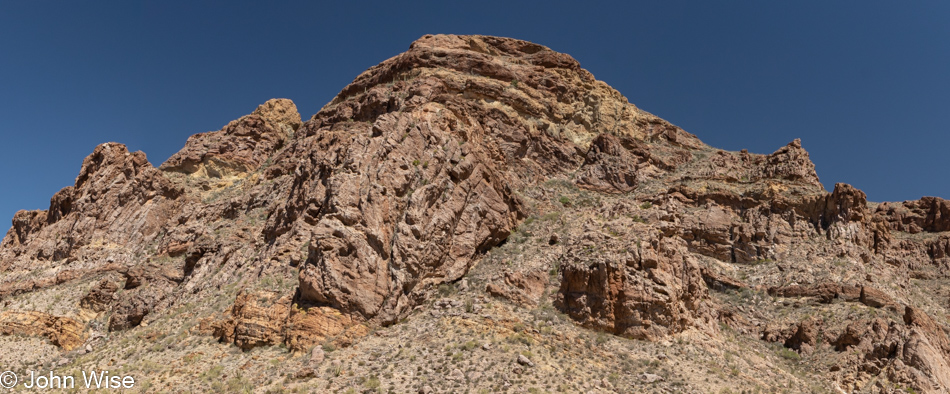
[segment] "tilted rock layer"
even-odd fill
[[[280,344],[299,351],[329,343],[350,345],[375,328],[396,324],[422,306],[438,286],[458,282],[501,245],[530,238],[530,222],[582,218],[538,239],[546,251],[524,256],[478,290],[523,306],[553,305],[581,326],[639,340],[660,341],[697,332],[715,339],[731,328],[751,341],[775,342],[805,357],[826,350],[839,365],[819,372],[829,384],[849,391],[882,380],[929,392],[950,391],[946,300],[920,298],[928,291],[903,285],[913,278],[945,293],[950,267],[950,202],[934,197],[900,203],[870,203],[863,192],[843,183],[827,193],[799,139],[767,155],[716,150],[679,128],[630,104],[620,93],[595,78],[572,57],[529,42],[499,37],[439,35],[421,37],[406,51],[364,72],[310,119],[303,122],[293,102],[275,98],[218,131],[193,135],[181,150],[157,168],[119,143],[102,144],[84,161],[75,184],[53,195],[48,211],[19,211],[0,247],[0,329],[5,334],[41,336],[69,351],[108,332],[135,330],[163,319],[199,320],[189,333],[214,337],[244,349]],[[732,300],[733,294],[760,294],[819,309],[840,301],[871,310],[873,318],[841,315],[775,320]],[[81,288],[62,317],[29,309],[30,296],[61,288]]]

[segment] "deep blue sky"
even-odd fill
[[[950,198],[946,170],[950,168],[950,108],[950,1],[838,1],[790,2],[760,1],[608,3],[490,1],[414,3],[298,2],[152,2],[0,1],[0,227],[7,228],[16,209],[47,209],[52,193],[73,183],[83,158],[100,142],[115,141],[145,152],[156,167],[179,149],[190,134],[219,129],[273,96],[294,99],[305,118],[314,113],[363,70],[407,49],[410,42],[427,33],[487,34],[522,38],[574,56],[583,66],[640,106],[699,136],[705,142],[724,149],[769,153],[798,137],[802,139],[829,191],[835,182],[848,182],[865,191],[873,201],[916,199],[926,194]]]

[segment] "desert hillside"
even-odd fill
[[[840,393],[950,393],[950,202],[934,197],[895,203],[870,203],[862,191],[844,183],[825,191],[801,141],[796,139],[769,154],[724,151],[639,108],[565,54],[522,40],[485,36],[427,35],[412,43],[407,51],[363,72],[315,115],[304,120],[291,100],[273,99],[217,131],[192,135],[181,150],[158,167],[120,143],[102,143],[82,163],[75,183],[52,196],[48,210],[18,212],[0,247],[0,365],[24,378],[32,371],[77,376],[92,369],[136,377],[135,389],[145,392],[347,392]]]

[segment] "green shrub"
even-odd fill
[[[788,360],[797,361],[801,359],[801,357],[798,353],[793,350],[786,348],[782,348],[778,353],[781,357]]]
[[[453,283],[444,283],[438,286],[438,293],[443,297],[444,297],[456,294],[457,290]]]
[[[375,376],[371,376],[362,384],[366,387],[370,389],[375,389],[380,387],[381,383],[379,379]]]
[[[541,217],[542,220],[547,221],[555,221],[559,219],[560,219],[561,213],[562,212],[551,212],[546,214]]]

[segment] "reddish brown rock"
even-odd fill
[[[792,335],[784,343],[785,347],[797,350],[804,354],[812,353],[820,337],[821,322],[815,318],[809,318],[800,322]]]
[[[504,279],[504,284],[489,283],[486,287],[486,291],[493,296],[504,298],[523,305],[537,305],[548,283],[548,274],[542,271],[533,271],[529,272],[506,272]]]
[[[864,341],[870,340],[867,335],[870,328],[869,324],[865,321],[856,320],[849,323],[845,329],[837,336],[831,344],[836,347],[834,349],[840,352],[859,345]]]
[[[749,286],[742,282],[728,276],[714,272],[707,268],[701,268],[701,274],[703,279],[709,288],[719,291],[745,289]]]
[[[877,289],[867,286],[862,286],[860,300],[864,304],[876,308],[885,308],[897,309],[897,303],[889,296],[885,293]]]
[[[75,185],[63,189],[54,195],[44,219],[42,213],[19,213],[9,236],[5,238],[0,249],[0,258],[8,268],[22,266],[30,259],[53,260],[78,257],[74,254],[81,248],[94,243],[124,245],[141,242],[154,235],[169,218],[170,210],[176,205],[175,200],[183,192],[147,162],[144,152],[129,153],[124,145],[113,143],[100,144],[84,161]]]
[[[424,36],[403,53],[362,74],[308,122],[301,124],[294,105],[286,100],[272,100],[218,131],[192,136],[181,151],[156,170],[139,154],[130,154],[118,145],[103,144],[86,160],[75,185],[54,195],[48,212],[20,213],[1,251],[4,267],[27,268],[30,259],[90,261],[118,258],[127,276],[125,290],[114,305],[110,329],[131,329],[169,306],[185,291],[200,291],[227,281],[210,276],[212,266],[227,264],[230,270],[265,261],[299,266],[299,301],[331,307],[346,315],[390,324],[421,301],[432,286],[462,277],[483,252],[505,240],[527,211],[516,190],[574,168],[590,156],[590,168],[601,167],[585,179],[624,190],[635,172],[652,178],[692,159],[691,151],[705,146],[694,136],[630,104],[621,94],[594,78],[571,57],[525,41],[477,36]],[[260,240],[252,227],[206,226],[245,217],[255,210],[261,210]],[[156,271],[132,256],[154,255],[157,251],[174,263]],[[534,300],[535,286],[508,277],[514,286]],[[603,134],[588,156],[593,139]],[[624,168],[626,159],[639,163]]]
[[[455,280],[467,271],[479,254],[504,240],[526,210],[513,189],[575,166],[600,130],[636,138],[655,138],[671,146],[700,147],[696,138],[629,104],[620,94],[594,79],[570,57],[527,42],[489,37],[427,36],[414,43],[409,51],[366,71],[299,130],[295,141],[276,157],[271,176],[293,173],[293,188],[280,197],[281,204],[264,232],[289,254],[309,241],[307,260],[300,274],[302,299],[389,322],[406,313],[429,285]],[[300,161],[300,152],[313,152]],[[580,82],[591,88],[577,88]],[[492,103],[478,98],[491,97]]]
[[[764,159],[757,167],[752,176],[752,181],[763,179],[774,178],[803,183],[815,186],[822,186],[815,170],[815,166],[810,159],[808,152],[803,149],[800,140],[796,139],[784,147],[769,155],[764,157]]]
[[[861,191],[848,184],[837,183],[833,192],[813,199],[801,208],[800,213],[822,229],[828,229],[832,224],[839,223],[862,223],[869,218],[870,214],[868,210],[866,195]]]
[[[575,253],[561,268],[562,281],[555,305],[583,325],[605,330],[623,336],[642,339],[656,339],[691,327],[704,325],[711,313],[702,303],[707,291],[699,269],[683,258],[682,252],[684,245],[678,244],[671,238],[652,241],[626,262],[584,258],[581,253]]]
[[[84,162],[74,185],[53,195],[48,210],[18,212],[0,247],[0,294],[4,307],[0,328],[7,333],[42,336],[67,349],[83,342],[87,328],[79,320],[20,310],[53,294],[69,298],[47,308],[79,307],[79,315],[97,330],[106,318],[114,336],[139,337],[153,323],[175,326],[196,317],[201,332],[244,349],[279,344],[301,351],[325,342],[349,346],[374,329],[398,323],[424,302],[436,286],[485,270],[486,292],[544,311],[547,282],[557,277],[554,305],[582,326],[648,341],[702,337],[699,346],[731,345],[731,341],[777,341],[801,353],[809,376],[862,392],[901,386],[935,392],[947,391],[948,341],[943,318],[948,309],[945,281],[950,277],[950,211],[945,200],[930,197],[902,203],[870,204],[862,191],[843,183],[826,192],[798,139],[768,155],[717,150],[677,127],[638,108],[566,55],[525,41],[495,37],[440,35],[422,37],[406,51],[366,71],[305,123],[290,100],[273,99],[218,131],[191,136],[182,150],[156,170],[142,154],[113,143],[100,145]],[[762,357],[754,379],[768,379],[772,370],[792,380],[770,357]],[[501,245],[508,263],[500,268],[492,250]],[[888,317],[906,303],[903,324]],[[525,233],[529,216],[541,230]],[[744,369],[730,377],[750,384]],[[304,368],[301,378],[325,372]],[[478,300],[481,287],[464,295]],[[717,320],[736,331],[718,330]],[[824,340],[832,346],[814,354]]]
[[[782,297],[814,297],[823,303],[829,303],[838,300],[852,302],[860,301],[866,303],[862,297],[864,288],[848,284],[832,283],[827,282],[811,285],[795,285],[780,287],[772,287],[767,290],[770,295]],[[868,293],[872,304],[879,299],[883,300],[886,295],[879,291],[868,287]],[[882,304],[878,306],[874,305],[868,306],[880,307],[886,304]]]
[[[584,164],[576,182],[580,185],[590,189],[605,192],[629,192],[635,189],[639,182],[637,166],[640,161],[623,147],[617,137],[607,134],[601,134],[593,140],[590,149],[587,153]]]
[[[109,306],[116,300],[116,293],[119,288],[114,282],[108,279],[103,279],[84,296],[80,301],[80,307],[97,313],[106,311]]]
[[[929,338],[929,342],[939,350],[950,363],[950,338],[947,334],[945,329],[940,326],[927,314],[923,311],[912,306],[906,306],[903,319],[908,326],[920,329],[922,333]]]
[[[888,227],[893,230],[914,233],[923,231],[934,232],[950,231],[950,201],[936,197],[924,197],[919,200],[900,203],[892,203],[888,202],[880,204],[874,212],[875,217],[887,223]]]

